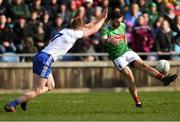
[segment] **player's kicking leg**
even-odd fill
[[[166,86],[170,84],[170,83],[176,80],[177,76],[177,74],[170,75],[166,75],[162,74],[154,68],[146,64],[141,60],[137,60],[135,61],[134,62],[134,68],[136,68],[144,71],[148,73],[153,77],[157,78],[157,79],[161,80],[165,87]]]
[[[121,73],[127,78],[128,82],[128,87],[132,97],[133,97],[134,101],[135,101],[136,107],[142,107],[141,100],[140,102],[140,97],[139,97],[137,92],[137,88],[135,84],[134,77],[132,72],[128,66],[127,66],[121,70]]]

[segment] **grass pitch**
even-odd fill
[[[111,92],[107,92],[77,93],[59,94],[51,93],[40,96],[32,101],[28,105],[28,111],[25,112],[20,109],[20,107],[17,107],[17,113],[8,113],[4,112],[3,107],[5,103],[18,97],[20,95],[14,94],[0,94],[0,120],[30,120],[28,121],[37,120],[47,120],[45,121],[61,120],[65,121],[72,120],[84,121],[89,120],[89,121],[98,120],[102,120],[102,121],[106,120],[110,121],[111,120],[118,120],[137,121],[144,120],[142,121],[151,120],[149,121],[158,120],[158,121],[163,120],[169,121],[176,120],[180,120],[180,92],[139,92],[143,103],[143,108],[135,108],[134,103],[128,92],[121,92],[117,93]]]

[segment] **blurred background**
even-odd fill
[[[129,46],[136,52],[147,53],[153,52],[157,52],[157,55],[153,54],[143,55],[140,56],[145,60],[156,60],[160,59],[175,60],[179,59],[179,55],[173,55],[173,53],[180,53],[180,49],[179,45],[180,41],[180,1],[176,0],[93,0],[26,0],[0,0],[0,53],[3,54],[35,53],[40,50],[49,43],[50,40],[56,33],[64,28],[69,27],[71,22],[72,18],[78,16],[83,19],[85,23],[94,22],[100,17],[103,8],[108,7],[109,9],[109,14],[111,14],[111,10],[119,8],[123,12],[124,16],[124,21],[127,26],[127,37]],[[101,44],[100,36],[100,32],[99,32],[89,37],[85,38],[78,41],[75,45],[68,53],[104,53],[105,50]],[[107,56],[96,56],[90,55],[88,56],[74,56],[62,57],[58,60],[75,61],[86,61],[109,60]],[[21,58],[13,60],[16,61],[30,61],[33,59],[29,57],[25,58],[19,57]],[[13,59],[5,57],[1,60],[9,62]],[[165,53],[165,54],[161,56],[159,55]]]
[[[0,89],[26,89],[32,87],[31,62],[35,53],[45,47],[49,42],[52,37],[59,31],[70,26],[70,23],[73,17],[79,17],[83,19],[85,23],[96,22],[101,15],[103,8],[108,7],[110,15],[113,9],[120,9],[124,15],[124,21],[126,25],[127,32],[126,34],[129,47],[139,54],[142,59],[147,61],[148,64],[155,66],[157,61],[161,59],[169,60],[171,64],[171,71],[169,72],[179,74],[179,70],[180,65],[179,61],[180,57],[180,0],[0,0],[0,78]],[[100,31],[91,36],[78,40],[74,46],[67,55],[60,57],[53,67],[53,71],[56,82],[56,88],[82,88],[86,87],[90,88],[99,87],[113,87],[126,86],[123,78],[117,70],[113,66],[102,44],[100,37]],[[133,71],[138,82],[139,86],[161,86],[160,82],[147,76],[142,72],[134,70]],[[174,86],[180,86],[179,77],[178,79]]]

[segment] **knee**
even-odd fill
[[[135,82],[133,81],[135,80],[133,75],[130,71],[129,73],[127,73],[126,77],[129,83]]]
[[[128,82],[133,83],[134,83],[134,79],[135,80],[133,75],[129,75],[131,76],[128,76]]]
[[[134,77],[131,71],[129,70],[125,70],[124,69],[123,74],[128,81],[129,82],[134,82]]]
[[[55,84],[53,82],[49,87],[48,85],[49,91],[50,91],[54,89],[55,88]]]
[[[141,66],[144,70],[145,69],[149,67],[149,65],[143,62],[142,62]]]

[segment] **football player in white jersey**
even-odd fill
[[[107,18],[108,10],[107,8],[103,10],[103,11],[100,19],[95,23],[84,24],[82,19],[78,18],[78,17],[73,19],[71,24],[71,28],[68,28],[64,29],[56,34],[52,39],[50,43],[41,51],[36,54],[33,60],[33,80],[34,84],[35,84],[33,89],[15,100],[11,102],[10,102],[4,106],[5,111],[10,112],[16,112],[16,106],[19,105],[21,106],[22,110],[26,110],[27,102],[39,95],[51,90],[55,87],[55,84],[53,76],[51,70],[51,64],[58,59],[56,57],[66,54],[69,49],[73,46],[77,39],[89,36],[97,32],[101,27]]]

